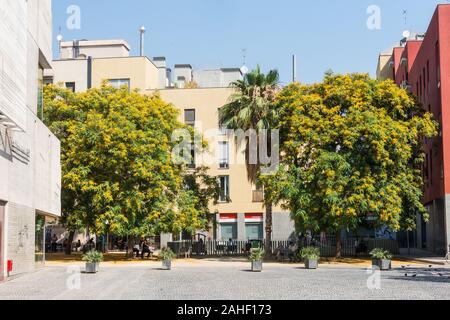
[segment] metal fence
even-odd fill
[[[168,243],[168,247],[179,257],[190,256],[244,256],[248,254],[251,248],[264,247],[264,240],[256,241],[180,241]],[[341,250],[342,256],[346,257],[367,256],[375,248],[381,248],[389,251],[394,255],[399,254],[399,246],[397,240],[383,239],[370,239],[344,238],[341,242]],[[297,241],[299,249],[309,246],[320,248],[322,257],[334,257],[336,254],[336,238],[332,236],[319,238],[305,239]],[[271,241],[271,247],[272,255],[280,251],[287,252],[292,241]]]

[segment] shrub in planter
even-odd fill
[[[165,270],[171,270],[172,262],[176,255],[174,253],[170,248],[163,248],[160,253],[160,258],[162,261],[162,269]]]
[[[306,269],[317,269],[319,265],[320,254],[320,250],[319,248],[311,247],[305,247],[300,250],[299,257],[304,261]]]
[[[252,271],[255,272],[262,272],[263,259],[265,254],[265,251],[261,248],[253,248],[255,249],[251,249],[249,259],[251,261],[252,265]]]
[[[86,262],[86,273],[97,273],[99,270],[99,266],[100,264],[103,260],[103,254],[94,250],[88,252],[82,256],[82,260]]]
[[[372,265],[379,268],[381,270],[390,270],[392,267],[392,263],[391,261],[393,256],[392,255],[388,250],[386,250],[379,248],[374,248],[370,253],[370,254],[372,258]]]

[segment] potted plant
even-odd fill
[[[388,250],[386,250],[379,248],[374,248],[370,253],[370,254],[372,258],[372,264],[374,267],[378,267],[382,271],[386,270],[390,270],[392,267],[392,263],[391,261],[393,256],[392,255]]]
[[[249,259],[252,263],[252,272],[262,272],[263,260],[265,253],[265,251],[261,248],[253,248],[255,249],[251,249]]]
[[[171,270],[172,262],[172,261],[175,257],[175,255],[173,251],[169,248],[163,248],[160,253],[160,258],[162,261],[162,269],[165,270]]]
[[[302,248],[299,254],[299,257],[304,261],[306,269],[317,269],[319,265],[320,254],[320,250],[319,248],[311,247],[304,247],[306,248]]]
[[[103,260],[103,254],[94,250],[90,251],[83,255],[82,260],[86,262],[86,273],[97,273],[99,270],[100,261],[101,263]]]

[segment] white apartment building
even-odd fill
[[[46,225],[57,219],[61,213],[60,142],[41,121],[43,112],[43,98],[42,94],[44,70],[51,69],[52,46],[52,27],[51,0],[0,0],[0,183],[0,282],[10,276],[14,276],[35,270],[43,265],[45,258],[45,235]]]

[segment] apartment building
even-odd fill
[[[163,100],[172,104],[182,111],[180,120],[194,127],[200,132],[204,133],[208,143],[208,150],[202,154],[193,154],[191,168],[206,166],[210,168],[210,174],[219,178],[222,191],[219,203],[210,208],[210,213],[215,213],[214,226],[206,236],[210,239],[216,239],[223,240],[234,239],[243,241],[251,239],[264,239],[265,235],[266,222],[265,210],[263,206],[264,195],[262,189],[258,186],[249,182],[247,178],[247,171],[245,163],[245,146],[237,143],[234,135],[219,126],[219,109],[228,102],[233,92],[232,87],[220,88],[172,89],[147,91],[148,95],[158,92]],[[273,217],[273,230],[272,239],[277,240],[288,240],[294,233],[295,227],[288,212],[283,211],[280,207],[275,207]]]
[[[418,229],[415,238],[417,247],[442,254],[450,244],[450,126],[450,91],[450,5],[438,5],[430,24],[425,34],[415,34],[401,40],[400,44],[385,54],[380,56],[377,73],[379,80],[391,79],[400,86],[408,90],[415,95],[426,111],[431,112],[440,125],[439,137],[425,141],[423,147],[426,155],[423,171],[423,177],[425,182],[424,201],[430,215],[430,220],[427,224],[418,217]]]
[[[44,70],[51,69],[51,51],[52,27],[51,0],[0,0],[0,75],[0,281],[12,276],[32,271],[43,266],[45,255],[45,240],[46,226],[56,220],[61,215],[61,200],[60,144],[58,140],[41,121],[43,110],[43,98],[42,94]]]
[[[80,92],[92,87],[97,87],[105,80],[114,85],[127,85],[132,89],[139,89],[142,93],[151,94],[159,93],[163,100],[172,104],[180,110],[180,120],[204,133],[208,130],[215,130],[218,134],[208,137],[209,147],[208,154],[218,157],[213,164],[205,162],[206,154],[196,154],[193,150],[191,168],[205,165],[210,168],[210,173],[219,179],[222,189],[221,202],[217,205],[211,206],[210,211],[215,218],[210,231],[205,235],[211,239],[234,239],[238,240],[263,239],[265,235],[265,210],[263,206],[263,191],[247,181],[246,165],[233,160],[239,156],[243,156],[243,150],[238,148],[233,139],[219,127],[218,109],[226,104],[234,91],[230,86],[231,82],[244,78],[239,68],[212,69],[208,71],[194,70],[190,64],[176,64],[173,69],[168,68],[165,57],[156,57],[151,60],[146,57],[129,57],[129,44],[122,40],[112,41],[89,41],[65,42],[61,44],[61,59],[53,61],[53,72],[47,74],[49,82],[58,83],[75,91]],[[273,222],[273,240],[287,240],[294,232],[294,224],[290,218],[290,214],[275,207]],[[163,242],[179,239],[178,235],[164,235]],[[195,88],[191,88],[186,85],[195,82]]]

